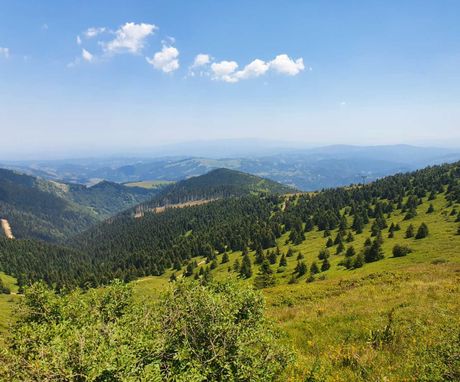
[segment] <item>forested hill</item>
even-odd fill
[[[167,187],[150,201],[142,204],[147,207],[153,207],[184,203],[197,200],[207,200],[227,198],[233,196],[243,196],[260,193],[269,194],[283,194],[295,192],[294,188],[266,179],[253,175],[229,169],[221,168],[209,172],[203,175],[194,177],[178,182]]]
[[[8,170],[0,169],[0,218],[7,219],[16,238],[33,238],[48,241],[62,241],[71,236],[116,213],[151,197],[155,192],[139,188],[128,187],[109,182],[103,182],[92,187],[48,181]]]
[[[452,231],[457,231],[455,220],[460,221],[458,206],[460,202],[460,162],[449,165],[436,166],[410,173],[391,176],[361,187],[331,189],[316,194],[274,195],[252,195],[223,199],[198,206],[179,209],[167,209],[163,214],[146,213],[143,219],[135,219],[130,215],[122,214],[75,237],[70,244],[76,249],[64,256],[78,256],[86,271],[83,275],[79,269],[71,267],[59,257],[46,261],[47,257],[36,248],[29,251],[19,250],[12,265],[8,250],[0,251],[0,268],[15,276],[21,273],[23,282],[44,278],[51,283],[58,281],[64,285],[85,285],[88,281],[94,286],[116,277],[128,280],[147,275],[159,275],[172,267],[179,269],[199,255],[211,262],[220,254],[243,250],[258,251],[274,248],[278,245],[312,245],[318,247],[341,244],[341,247],[355,236],[360,239],[367,236],[364,247],[357,247],[349,260],[349,265],[361,260],[360,254],[371,262],[380,259],[380,247],[384,234],[384,229],[393,232],[425,215],[432,221],[448,221]],[[27,264],[38,256],[44,261],[37,261],[33,272]],[[429,216],[430,205],[436,201],[436,210]],[[319,233],[323,239],[317,239]]]

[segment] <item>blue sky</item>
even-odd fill
[[[83,150],[104,152],[143,149],[167,143],[205,139],[240,138],[252,137],[309,144],[373,144],[404,143],[460,146],[460,3],[456,1],[345,1],[269,1],[165,1],[6,1],[0,1],[0,134],[0,149],[4,156],[64,150],[70,154]]]

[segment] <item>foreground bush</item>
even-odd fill
[[[177,283],[158,303],[134,302],[130,285],[116,282],[105,288],[84,292],[77,290],[65,295],[57,295],[42,284],[36,284],[27,290],[20,309],[20,319],[13,329],[8,348],[0,353],[0,380],[13,381],[197,381],[269,381],[275,379],[289,362],[289,354],[279,343],[275,335],[263,319],[264,303],[260,294],[233,282],[210,285],[206,287],[190,281]]]

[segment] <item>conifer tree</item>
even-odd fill
[[[285,255],[284,254],[280,257],[279,266],[282,267],[286,267],[287,265],[287,260]]]
[[[311,264],[310,269],[310,273],[313,275],[319,273],[319,268],[316,262],[315,261]]]
[[[429,232],[428,230],[428,226],[424,223],[422,222],[417,231],[415,238],[417,239],[421,239],[427,237]]]
[[[430,207],[428,208],[426,213],[429,214],[434,212],[434,207],[432,203],[428,206]]]
[[[363,253],[359,253],[354,259],[353,264],[353,268],[359,268],[363,266],[364,264],[364,258],[362,254]]]
[[[346,251],[345,256],[348,258],[353,257],[355,254],[356,253],[354,248],[353,246],[349,246]]]
[[[323,272],[326,271],[330,268],[330,264],[327,258],[325,258],[322,263],[321,267],[321,271]]]
[[[273,270],[272,270],[268,261],[266,260],[265,259],[259,268],[259,271],[254,281],[254,286],[258,289],[260,289],[268,287],[275,285],[275,279],[273,274]]]
[[[329,237],[326,243],[326,247],[328,248],[333,246],[334,245],[333,240]]]
[[[243,258],[239,274],[243,278],[250,278],[252,275],[252,270],[251,261],[248,254],[246,254]]]
[[[410,224],[407,229],[405,234],[405,238],[412,238],[414,235],[414,228],[412,224]]]
[[[223,264],[228,263],[230,259],[229,260],[229,256],[227,252],[224,252],[222,258],[221,263]]]

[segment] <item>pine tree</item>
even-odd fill
[[[412,238],[414,235],[414,228],[412,224],[410,224],[407,229],[405,234],[405,238]]]
[[[329,237],[326,243],[326,247],[328,248],[333,246],[334,245],[333,240]]]
[[[351,231],[349,231],[347,236],[346,241],[349,243],[354,241],[354,239],[353,235]]]
[[[353,268],[359,268],[363,266],[364,264],[364,258],[362,254],[360,252],[354,259],[353,264]]]
[[[269,262],[273,265],[274,264],[276,264],[277,260],[277,255],[275,251],[272,251],[268,257]]]
[[[259,271],[254,281],[254,286],[258,289],[260,289],[268,287],[275,285],[275,279],[273,274],[273,270],[272,270],[268,261],[264,260],[259,269]]]
[[[330,264],[327,258],[325,258],[322,263],[321,267],[321,271],[326,271],[330,268]]]
[[[345,255],[347,258],[352,257],[355,255],[355,250],[353,246],[349,246],[346,251]]]
[[[304,256],[300,251],[297,256],[297,261],[304,259]]]
[[[318,258],[319,260],[323,260],[330,257],[330,254],[328,250],[327,249],[323,249],[319,251]]]
[[[421,224],[418,229],[415,237],[416,239],[420,239],[424,238],[428,236],[428,227],[425,223],[421,223]]]
[[[287,253],[286,252],[286,257],[292,257],[294,254],[293,250],[291,250],[293,249],[289,247]]]
[[[240,271],[240,263],[238,259],[237,258],[234,262],[233,267],[233,271],[237,273],[241,272]]]
[[[340,242],[337,247],[336,252],[336,254],[338,254],[342,253],[345,249],[345,247],[343,243],[341,242]]]
[[[287,265],[287,260],[285,255],[283,254],[280,259],[279,264],[280,267],[286,267]]]
[[[427,212],[425,213],[429,214],[434,212],[434,208],[433,204],[430,204],[428,210],[427,208]]]
[[[378,240],[374,240],[374,241],[371,245],[364,248],[364,259],[366,263],[377,261],[383,259],[384,255],[383,256],[383,251],[381,248],[381,244]]]
[[[256,250],[255,257],[255,264],[261,264],[265,258],[264,254],[261,248],[259,246]]]
[[[223,264],[228,263],[230,259],[229,260],[229,256],[227,252],[224,252],[222,258],[221,263]]]
[[[248,254],[246,254],[243,258],[239,274],[240,274],[241,277],[246,279],[251,277],[252,275],[252,270],[251,261]]]
[[[306,274],[308,269],[306,263],[302,261],[300,262],[298,262],[295,269],[295,273],[297,273],[297,276],[300,277]]]
[[[315,261],[311,264],[310,269],[310,273],[313,275],[319,273],[319,268],[316,262]]]

